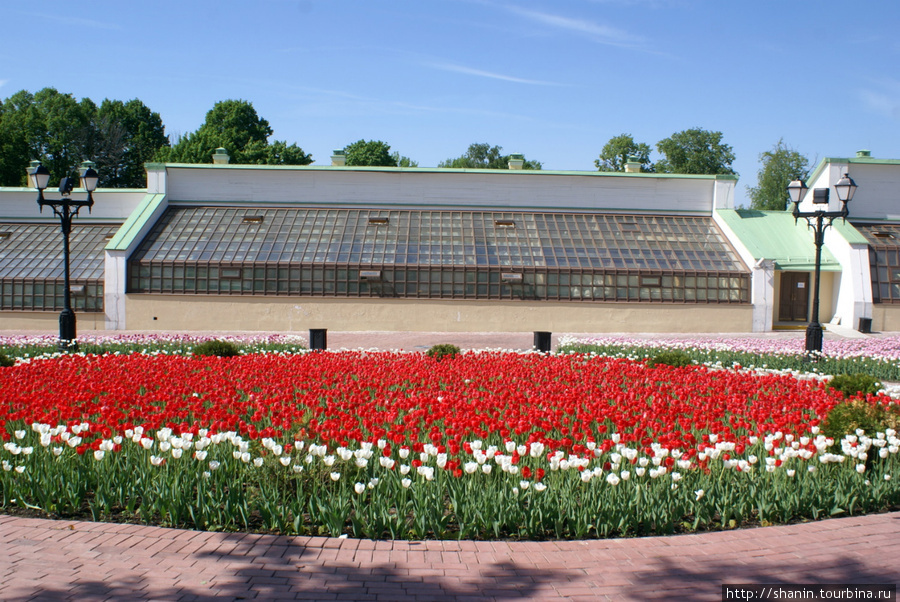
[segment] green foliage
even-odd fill
[[[15,364],[15,360],[9,357],[4,354],[0,353],[0,367],[11,367]]]
[[[460,353],[460,349],[458,346],[451,344],[437,344],[429,348],[426,354],[430,357],[440,360],[446,357],[454,357]]]
[[[654,167],[649,158],[651,147],[645,143],[636,143],[630,134],[624,133],[610,139],[603,148],[595,164],[599,171],[612,172],[625,172],[625,166],[631,156],[641,164],[641,172],[650,173],[654,171]]]
[[[864,396],[877,393],[882,388],[882,384],[875,378],[867,374],[840,374],[836,376],[828,382],[827,387],[842,392],[845,398],[848,398],[859,395]]]
[[[501,155],[502,147],[498,146],[491,146],[485,143],[474,143],[469,146],[467,152],[461,157],[448,159],[439,163],[438,168],[496,169],[508,169],[510,155]],[[529,170],[540,170],[542,166],[541,162],[525,160],[522,169]]]
[[[55,183],[64,177],[70,176],[77,165],[85,158],[92,139],[92,120],[97,111],[96,105],[89,99],[78,101],[70,94],[63,94],[52,88],[46,88],[34,94],[22,90],[5,101],[2,128],[10,140],[4,145],[22,154],[5,158],[7,164],[4,185],[22,185],[26,183],[25,171],[31,159],[39,159],[50,172],[50,181]]]
[[[736,175],[731,166],[735,158],[731,145],[722,143],[723,132],[712,132],[698,128],[680,131],[657,143],[657,150],[665,157],[655,164],[656,171],[660,173],[691,174],[707,174],[711,175],[730,174]]]
[[[24,91],[18,92],[0,104],[0,185],[20,186],[26,184],[25,171],[31,160],[38,159],[50,171],[52,184],[71,174],[82,160],[94,160],[99,175],[101,187],[143,187],[145,183],[144,163],[152,158],[160,148],[168,145],[161,118],[137,99],[126,102],[105,99],[99,108],[88,97],[78,101],[70,94],[61,93],[52,88],[45,88],[34,94]]]
[[[419,166],[417,161],[414,161],[408,157],[402,156],[397,152],[390,154],[397,166],[403,168],[414,168]]]
[[[897,429],[900,424],[900,413],[894,408],[877,403],[873,404],[863,399],[857,398],[837,405],[828,413],[822,431],[825,436],[833,439],[836,445],[846,435],[855,433],[856,429],[862,429],[870,436],[874,436],[878,432],[883,432],[889,428]]]
[[[240,351],[238,346],[231,342],[214,339],[198,344],[194,349],[194,355],[203,356],[233,357],[239,355]]]
[[[91,149],[86,151],[84,156],[94,161],[100,178],[99,186],[104,187],[130,187],[137,188],[146,186],[145,163],[151,161],[158,150],[169,145],[160,114],[151,111],[140,100],[134,99],[127,102],[105,99],[97,112],[94,122],[96,133]]]
[[[787,190],[788,184],[794,180],[805,180],[809,174],[809,162],[807,158],[795,150],[785,145],[782,138],[772,149],[759,155],[761,167],[758,173],[757,187],[747,187],[748,194],[751,200],[751,208],[762,210],[785,210],[790,200]]]
[[[260,117],[250,102],[242,100],[227,100],[216,103],[206,116],[206,120],[197,131],[181,137],[173,147],[159,149],[155,161],[182,163],[211,163],[216,148],[225,148],[230,156],[230,162],[236,164],[278,164],[305,165],[312,162],[312,157],[294,144],[289,146],[284,141],[275,141],[270,145],[267,140],[273,132],[267,120]]]
[[[399,157],[395,158],[390,152],[390,145],[380,140],[368,140],[361,139],[348,145],[344,148],[347,166],[398,166]]]
[[[657,352],[648,362],[649,366],[666,365],[677,367],[681,367],[693,365],[693,361],[689,354],[679,350],[668,349]]]

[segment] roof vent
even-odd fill
[[[216,149],[212,158],[214,164],[220,164],[218,165],[228,164],[230,160],[227,150],[221,147]]]
[[[361,281],[381,281],[381,270],[360,270],[359,277]]]
[[[628,155],[625,164],[625,173],[641,173],[641,163],[639,157],[632,155]]]
[[[367,222],[371,225],[385,225],[389,223],[388,217],[378,216],[373,217],[369,217]]]
[[[510,154],[508,161],[508,168],[511,170],[522,170],[524,163],[524,155],[520,154]]]
[[[515,228],[515,221],[511,219],[496,219],[494,222],[495,227],[508,228]]]
[[[889,231],[873,231],[872,234],[874,237],[881,238],[894,238],[893,234]]]
[[[332,166],[346,166],[346,157],[344,149],[335,149],[331,157]]]
[[[856,153],[856,157],[859,158],[871,158],[871,151],[869,150],[858,150]]]
[[[501,279],[503,282],[514,283],[521,283],[524,276],[520,273],[501,273]]]
[[[11,238],[11,232],[7,231],[0,231],[0,240],[7,240]]]
[[[261,215],[254,216],[246,216],[242,218],[242,224],[260,224],[264,221],[264,217]]]

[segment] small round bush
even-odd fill
[[[882,388],[882,384],[875,378],[867,374],[842,374],[836,376],[828,382],[827,387],[842,392],[845,398],[849,398],[856,395],[864,396],[877,393]]]
[[[693,359],[685,352],[678,350],[662,350],[648,360],[648,366],[654,367],[658,365],[667,365],[675,367],[681,367],[693,365]]]
[[[897,429],[900,425],[900,413],[894,408],[878,404],[874,404],[859,398],[855,398],[834,407],[827,415],[822,431],[825,436],[834,439],[834,447],[838,447],[840,441],[845,435],[854,434],[857,429],[863,429],[869,437],[874,437],[877,432],[883,432],[889,428]]]
[[[426,353],[430,357],[440,360],[446,357],[454,357],[460,353],[460,349],[458,346],[451,344],[438,344],[431,347]]]
[[[233,357],[240,355],[240,350],[236,344],[226,341],[211,339],[195,346],[193,351],[194,355],[201,356]]]
[[[0,353],[0,367],[11,367],[15,365],[15,359],[9,357],[4,354]]]

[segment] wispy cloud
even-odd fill
[[[426,66],[436,69],[446,71],[515,83],[531,85],[550,86],[558,86],[563,84],[545,81],[529,79],[506,75],[458,65],[446,63],[425,63]]]
[[[4,79],[0,79],[0,89],[8,83],[8,80]]]
[[[584,19],[573,18],[511,6],[505,6],[506,9],[518,15],[530,20],[544,25],[587,36],[598,43],[627,48],[638,49],[646,45],[646,39],[641,36],[635,35],[626,31]]]
[[[867,89],[859,90],[859,96],[865,106],[875,112],[900,121],[900,81],[889,79],[872,82],[879,90]]]

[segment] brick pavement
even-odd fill
[[[60,521],[0,516],[0,599],[11,602],[34,600],[373,600],[422,602],[428,600],[500,601],[509,600],[721,600],[721,583],[821,583],[896,584],[900,577],[894,549],[900,533],[900,512],[803,524],[723,532],[633,539],[547,542],[385,541],[199,532],[121,524]]]

